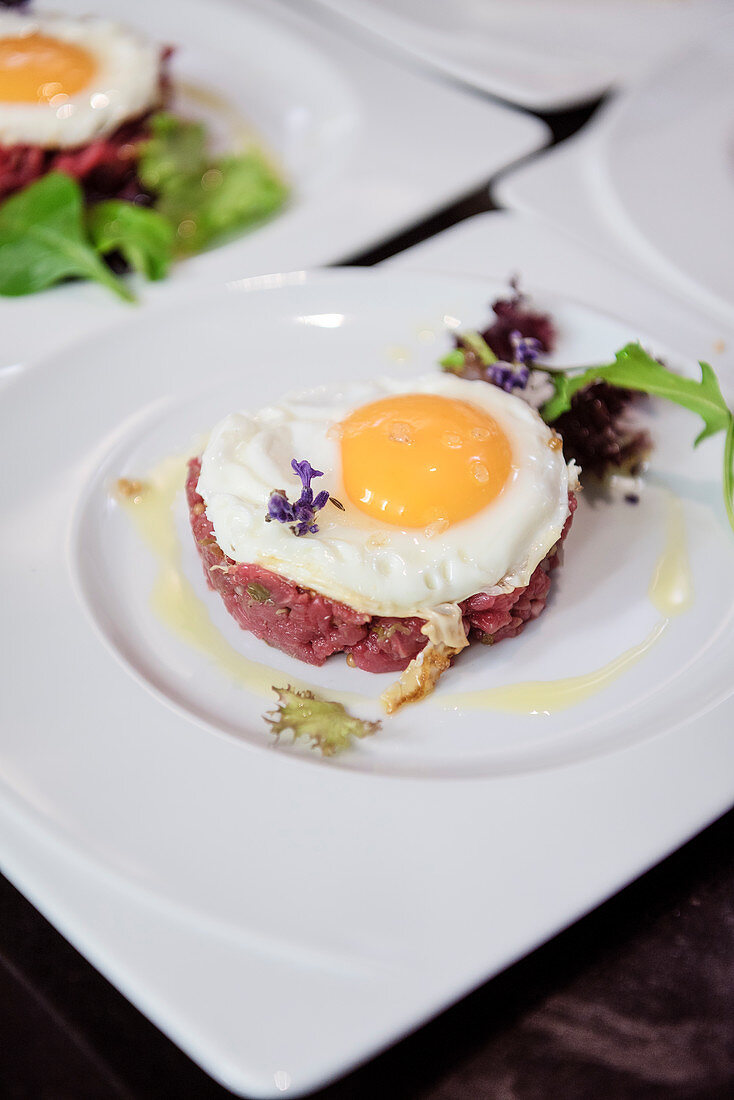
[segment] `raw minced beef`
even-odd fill
[[[186,489],[191,526],[209,586],[220,594],[227,609],[240,626],[269,644],[294,657],[318,666],[334,653],[345,652],[349,663],[369,672],[402,672],[427,642],[421,631],[424,621],[416,617],[398,618],[363,614],[253,563],[236,563],[225,555],[217,543],[197,487],[201,466],[199,458],[191,459]],[[467,635],[488,644],[519,634],[527,623],[538,616],[545,607],[551,584],[551,573],[559,561],[558,549],[568,533],[576,506],[575,495],[569,494],[570,513],[558,542],[536,568],[527,586],[497,596],[479,592],[461,603]]]

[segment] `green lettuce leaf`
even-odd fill
[[[119,200],[107,200],[96,205],[88,211],[87,223],[91,237],[99,253],[105,255],[117,251],[122,255],[131,269],[138,271],[151,280],[160,280],[167,274],[173,255],[174,231],[169,221],[156,211]]]
[[[375,733],[382,723],[364,721],[349,714],[341,703],[321,699],[309,691],[298,691],[288,687],[281,689],[274,687],[278,700],[276,710],[264,716],[276,737],[290,729],[295,740],[301,739],[312,747],[319,749],[324,756],[331,756],[349,747],[353,738],[362,738]]]
[[[206,169],[206,130],[202,123],[183,120],[166,112],[159,112],[150,119],[151,137],[140,146],[139,177],[146,187],[155,193],[164,192],[182,176],[201,176]]]
[[[106,286],[121,298],[132,302],[133,296],[124,283],[113,274],[92,246],[86,235],[83,213],[83,194],[79,183],[63,173],[52,172],[5,201],[0,208],[0,295],[16,296],[34,293],[70,277],[88,278]]]
[[[255,149],[239,155],[211,158],[206,155],[204,129],[201,124],[184,121],[164,113],[153,116],[151,122],[153,137],[143,145],[138,173],[144,185],[156,195],[155,209],[173,224],[176,236],[176,251],[180,254],[190,254],[201,250],[223,235],[258,224],[279,209],[287,199],[288,189],[262,154]]]

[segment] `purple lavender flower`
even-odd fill
[[[295,515],[293,506],[288,500],[283,491],[278,490],[272,492],[269,498],[267,519],[276,521],[282,523],[291,523],[295,521]]]
[[[538,357],[542,349],[541,341],[535,337],[529,336],[525,336],[518,330],[516,329],[509,333],[509,339],[513,354],[513,362],[519,365],[534,364]]]
[[[297,462],[294,458],[291,463],[291,467],[301,480],[302,488],[300,497],[293,504],[289,501],[284,490],[274,490],[269,497],[266,520],[289,524],[293,533],[299,537],[309,533],[317,533],[319,529],[315,521],[316,513],[322,509],[329,500],[329,493],[325,490],[318,493],[315,498],[311,485],[311,479],[323,476],[323,472],[314,469],[306,459]]]
[[[488,366],[485,371],[487,380],[493,383],[507,392],[511,392],[515,389],[525,389],[530,376],[530,369],[535,362],[542,349],[541,341],[533,337],[526,337],[518,330],[514,330],[509,333],[509,342],[512,349],[512,362],[499,361]]]
[[[486,368],[486,376],[487,380],[509,393],[514,389],[524,389],[527,384],[530,374],[529,368],[521,364],[512,364],[500,361]]]

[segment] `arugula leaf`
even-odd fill
[[[667,399],[697,414],[702,418],[704,426],[694,442],[694,447],[705,439],[721,431],[726,431],[723,465],[723,493],[728,519],[734,531],[734,416],[725,403],[716,375],[708,363],[700,360],[701,380],[697,381],[677,375],[648,355],[638,343],[631,343],[616,353],[613,363],[576,372],[548,368],[555,390],[554,396],[539,411],[548,424],[570,408],[572,396],[580,390],[597,381]]]
[[[586,369],[577,375],[569,371],[554,372],[550,375],[556,390],[553,398],[542,407],[541,414],[550,423],[569,408],[574,394],[595,381],[605,381],[614,386],[635,390],[670,400],[700,415],[704,422],[704,428],[695,441],[696,445],[706,438],[728,427],[731,415],[722,395],[717,379],[710,365],[704,362],[700,363],[702,375],[700,383],[677,375],[648,355],[638,343],[631,343],[616,353],[614,363]]]
[[[198,123],[186,122],[166,114],[157,114],[151,121],[153,137],[143,145],[138,171],[143,184],[156,195],[155,209],[170,221],[176,233],[176,251],[183,255],[202,250],[215,239],[227,233],[259,223],[282,206],[288,194],[288,189],[262,154],[254,149],[242,154],[211,159],[206,156],[204,128]]]
[[[16,296],[37,292],[70,277],[80,277],[94,280],[106,286],[123,299],[133,301],[134,297],[124,283],[114,275],[95,251],[86,237],[83,215],[83,194],[79,183],[63,173],[51,172],[4,202],[0,208],[0,295]]]
[[[728,425],[725,444],[724,459],[723,485],[725,505],[730,524],[734,530],[734,416],[732,416]]]
[[[174,230],[170,223],[156,211],[120,200],[107,200],[96,205],[88,211],[87,222],[91,237],[98,251],[104,255],[116,251],[120,252],[131,268],[140,272],[151,280],[159,280],[167,274],[172,259],[174,240]]]
[[[277,709],[264,717],[278,737],[287,730],[292,730],[294,740],[303,739],[311,746],[320,749],[323,756],[331,756],[349,747],[353,737],[362,738],[376,732],[382,723],[364,721],[350,715],[341,703],[322,699],[308,691],[296,691],[289,686],[283,689],[273,688],[278,697]]]

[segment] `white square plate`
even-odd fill
[[[477,646],[447,676],[432,699],[385,722],[382,731],[333,762],[271,745],[261,716],[269,703],[166,628],[150,607],[157,566],[108,492],[117,475],[139,475],[163,456],[195,450],[192,437],[233,405],[264,402],[291,387],[398,370],[409,375],[434,368],[448,314],[466,325],[481,323],[500,282],[365,271],[252,280],[217,291],[169,290],[167,301],[43,361],[7,384],[4,399],[5,530],[0,553],[7,653],[0,755],[4,869],[91,960],[206,1069],[234,1090],[261,1097],[304,1093],[372,1054],[567,924],[723,809],[732,800],[731,674],[734,539],[724,516],[720,487],[721,440],[690,451],[696,426],[684,412],[662,411],[652,425],[659,445],[640,505],[582,503],[551,608],[521,636],[489,652]],[[184,529],[179,571],[233,649],[271,668],[271,683],[297,677],[360,694],[359,710],[371,715],[385,678],[350,670],[339,661],[309,670],[237,631],[209,592]],[[601,670],[624,654],[622,673],[568,711],[523,714],[473,710],[456,694],[515,681],[565,678]],[[580,363],[607,358],[636,331],[606,315],[539,293],[559,321],[561,359]],[[647,591],[666,540],[669,507],[680,508],[696,596],[691,609],[663,623]],[[663,626],[659,640],[633,661],[633,650]]]
[[[549,220],[579,239],[630,265],[680,298],[734,323],[734,290],[730,244],[734,234],[734,100],[731,75],[734,64],[734,17],[718,21],[706,34],[700,29],[686,48],[614,100],[576,138],[502,178],[498,186],[499,199],[511,207]]]
[[[621,83],[649,69],[663,55],[678,46],[726,6],[726,0],[596,0],[592,5],[586,0],[454,0],[450,4],[440,0],[311,0],[373,35],[443,73],[488,92],[538,110],[563,109],[603,93],[611,84]]]
[[[287,208],[265,225],[174,266],[164,285],[133,281],[141,300],[154,301],[165,285],[203,279],[221,281],[262,273],[338,262],[389,237],[488,180],[495,172],[543,145],[548,129],[537,119],[446,86],[378,56],[339,32],[324,28],[272,0],[156,0],[129,0],[122,9],[116,0],[51,0],[38,8],[75,13],[90,11],[126,23],[159,42],[177,47],[169,66],[175,81],[218,96],[227,107],[197,108],[211,123],[214,133],[232,131],[232,113],[259,133],[283,165],[294,192]],[[0,368],[29,360],[76,336],[136,312],[101,287],[77,282],[24,298],[0,299]],[[182,115],[192,108],[191,91],[180,97]]]

